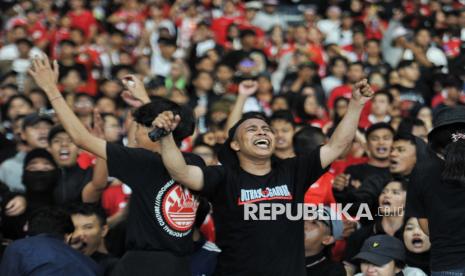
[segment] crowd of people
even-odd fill
[[[252,1],[234,0],[73,0],[67,1],[23,0],[0,2],[0,108],[0,275],[382,275],[465,275],[465,92],[465,2],[456,0],[327,0]],[[302,206],[319,206],[316,217],[291,220],[285,208],[296,211]]]

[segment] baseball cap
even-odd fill
[[[365,261],[373,264],[377,266],[382,266],[394,260],[400,261],[404,262],[405,258],[405,253],[404,244],[397,238],[386,235],[377,235],[369,238],[365,241],[359,254],[358,254],[352,259],[356,260]]]
[[[334,210],[327,206],[325,206],[322,208],[317,209],[318,214],[318,218],[317,219],[325,224],[330,228],[331,234],[335,239],[335,240],[339,240],[343,238],[343,228],[344,228],[341,215],[338,219],[338,214]]]
[[[29,114],[23,118],[23,129],[33,126],[40,122],[47,122],[51,125],[55,124],[54,123],[53,121],[49,116],[45,115],[40,115],[37,113],[31,113],[33,114]]]
[[[250,1],[245,4],[245,8],[248,9],[253,9],[260,10],[262,7],[262,3],[259,1]]]
[[[25,159],[23,163],[24,168],[26,168],[30,161],[31,161],[36,158],[42,158],[47,160],[55,167],[57,167],[57,165],[54,159],[50,153],[46,150],[41,148],[36,148],[27,153]]]
[[[277,0],[265,0],[264,3],[266,5],[279,5],[279,1]]]
[[[445,107],[440,109],[435,113],[433,117],[433,128],[428,135],[428,140],[434,150],[438,151],[441,146],[444,147],[447,145],[440,145],[444,142],[441,142],[445,136],[451,137],[451,134],[458,129],[461,129],[465,127],[465,107]]]

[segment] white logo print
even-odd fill
[[[274,187],[271,188],[267,187],[263,189],[241,189],[241,193],[238,202],[239,205],[243,205],[248,203],[252,203],[262,201],[277,199],[286,199],[291,200],[292,196],[289,190],[287,185],[282,185]]]

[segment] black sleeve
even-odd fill
[[[204,177],[204,185],[202,190],[200,193],[200,195],[205,197],[211,201],[214,197],[220,185],[225,185],[225,168],[222,166],[208,166],[210,167],[206,167],[202,168],[203,173]]]
[[[155,169],[163,165],[161,162],[161,158],[154,158],[155,154],[143,149],[130,148],[114,143],[107,143],[106,152],[107,150],[107,163],[109,176],[116,177],[124,183],[131,187],[136,183],[135,179],[139,172],[148,168]]]
[[[378,198],[384,188],[384,187],[388,180],[387,178],[377,175],[372,175],[364,180],[360,188],[354,191],[353,196],[354,207],[358,208],[359,205],[365,203],[369,205],[370,209],[376,208],[378,203]]]
[[[321,146],[320,146],[307,155],[300,155],[294,160],[298,163],[296,164],[299,169],[298,173],[298,177],[305,180],[304,191],[308,191],[306,190],[327,171],[327,168],[322,168],[321,162],[320,155]]]

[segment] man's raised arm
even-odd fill
[[[331,137],[328,143],[321,148],[320,153],[320,158],[322,167],[325,168],[342,155],[346,149],[352,145],[358,126],[361,113],[366,102],[368,102],[374,94],[366,79],[365,79],[355,84],[352,94],[352,98],[350,101],[347,112]]]
[[[191,190],[198,191],[202,190],[204,185],[203,176],[204,178],[203,172],[199,167],[195,166],[187,165],[181,152],[174,140],[172,133],[168,134],[170,135],[165,136],[160,139],[161,149],[160,151],[164,165],[173,179]],[[174,116],[174,114],[170,111],[166,111],[158,115],[153,124],[155,127],[162,128],[170,132],[172,132],[178,125],[181,119],[179,115]]]
[[[43,58],[34,58],[32,61],[32,69],[29,70],[29,73],[33,78],[38,86],[44,90],[66,132],[70,135],[76,145],[88,151],[101,158],[106,160],[106,141],[93,136],[81,122],[67,104],[56,84],[58,79],[58,64],[54,60],[53,69],[47,57]]]

